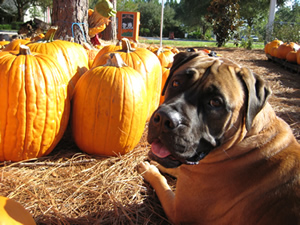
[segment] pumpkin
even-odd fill
[[[270,54],[270,52],[272,48],[277,46],[277,47],[281,45],[283,42],[280,40],[276,39],[268,43],[267,44],[265,47],[265,52],[266,54]]]
[[[83,43],[83,47],[84,47],[86,51],[88,56],[89,68],[91,68],[93,63],[94,59],[100,50],[99,48],[94,48],[87,43]]]
[[[10,51],[19,50],[20,46],[20,45],[24,44],[23,45],[28,43],[30,42],[29,40],[21,39],[15,39],[13,40],[7,45],[6,46],[3,50],[4,51]]]
[[[297,52],[295,51],[290,51],[286,56],[286,60],[289,62],[293,63],[297,63]]]
[[[6,51],[0,52],[0,100],[0,161],[10,160],[11,161],[17,161],[40,157],[50,153],[62,137],[68,123],[70,108],[70,103],[67,94],[66,77],[63,73],[63,69],[59,65],[58,61],[52,57],[44,54],[35,53],[31,53],[27,46],[21,45],[19,52],[15,51]]]
[[[73,100],[72,117],[71,121],[73,134],[75,142],[81,150],[90,154],[112,156],[118,154],[124,154],[132,150],[138,143],[144,131],[147,115],[148,106],[144,103],[146,99],[146,87],[142,76],[134,69],[126,65],[118,54],[111,52],[108,62],[105,66],[100,66],[94,67],[84,74],[79,80],[75,88]]]
[[[122,47],[121,42],[119,42],[115,45],[107,45],[102,48],[95,57],[94,60],[94,61],[96,60],[106,53],[109,53],[114,52],[118,50],[122,49]]]
[[[148,113],[148,120],[151,116],[154,111],[155,111],[159,104],[160,97],[161,77],[162,70],[161,65],[157,57],[150,51],[144,48],[140,48],[132,49],[130,42],[127,38],[122,38],[122,50],[114,51],[119,54],[124,62],[129,66],[137,70],[143,77],[146,84],[147,94],[147,102],[143,104],[147,104],[149,108]],[[94,62],[92,67],[101,65],[105,65],[109,57],[109,53],[106,53],[99,58],[95,58]]]
[[[293,42],[288,42],[281,44],[278,48],[278,58],[282,59],[286,59],[287,54],[291,51],[297,51],[299,49],[299,45]]]
[[[163,69],[162,67],[162,79],[161,92],[161,94],[163,89],[165,85],[165,84],[170,72],[170,68],[168,68],[164,67]],[[161,105],[164,101],[165,98],[162,94],[160,97],[160,101],[159,105]]]
[[[65,71],[65,73],[68,77],[68,90],[70,97],[72,97],[73,91],[77,81],[83,73],[89,69],[88,61],[88,57],[86,51],[82,45],[75,43],[67,41],[61,40],[53,40],[55,34],[57,30],[57,27],[51,27],[45,35],[45,38],[35,42],[28,43],[27,45],[33,53],[34,52],[43,53],[52,56],[57,59],[60,64]]]
[[[0,50],[6,48],[4,47],[10,43],[10,41],[9,41],[0,41]]]
[[[21,204],[14,200],[3,196],[0,196],[0,224],[5,225],[5,224],[10,225],[34,225],[36,224],[30,213],[24,208]]]
[[[173,59],[175,54],[169,49],[163,48],[157,48],[159,49],[155,49],[151,52],[155,53],[161,63],[162,68],[163,67],[167,67],[170,68],[172,65],[174,59]]]
[[[274,46],[276,47],[272,47],[269,53],[269,55],[273,56],[274,57],[278,57],[278,46]]]

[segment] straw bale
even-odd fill
[[[15,199],[23,205],[33,216],[37,224],[170,224],[167,220],[153,189],[148,185],[136,171],[136,167],[139,162],[147,159],[147,153],[150,147],[146,140],[147,126],[140,142],[133,151],[123,156],[117,155],[113,157],[104,157],[87,155],[79,150],[73,141],[70,126],[61,141],[50,155],[43,158],[15,163],[5,162],[0,163],[0,195]],[[235,61],[240,65],[248,67],[261,76],[269,83],[273,91],[270,101],[277,114],[290,124],[298,141],[300,142],[300,75],[286,70],[280,66],[268,61],[262,50],[254,50],[215,48],[216,52]],[[173,177],[166,176],[174,191],[176,181]]]

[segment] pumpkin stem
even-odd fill
[[[20,45],[19,52],[18,56],[19,55],[31,55],[31,52],[29,47],[25,45]]]
[[[109,57],[106,64],[103,66],[113,66],[119,68],[127,66],[122,59],[120,55],[121,54],[115,53],[111,53],[110,52]]]
[[[58,26],[51,26],[51,28],[46,32],[45,36],[42,40],[42,42],[50,42],[54,41],[54,37],[56,33],[57,29],[58,31]]]
[[[122,51],[127,53],[134,52],[135,50],[131,45],[129,40],[126,38],[122,38]]]

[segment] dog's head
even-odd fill
[[[152,147],[149,153],[150,158],[155,160],[166,167],[176,167],[182,164],[196,164],[214,149],[222,145],[242,131],[246,131],[251,129],[253,119],[258,114],[265,104],[270,93],[269,89],[260,78],[252,73],[249,69],[241,67],[229,60],[213,57],[209,57],[200,53],[180,53],[175,56],[171,70],[163,91],[165,98],[164,102],[153,114],[149,122],[148,141]]]

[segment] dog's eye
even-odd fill
[[[214,98],[210,100],[209,105],[216,108],[222,106],[223,102],[221,98]]]
[[[174,80],[172,83],[172,87],[179,87],[180,83],[178,80]]]

